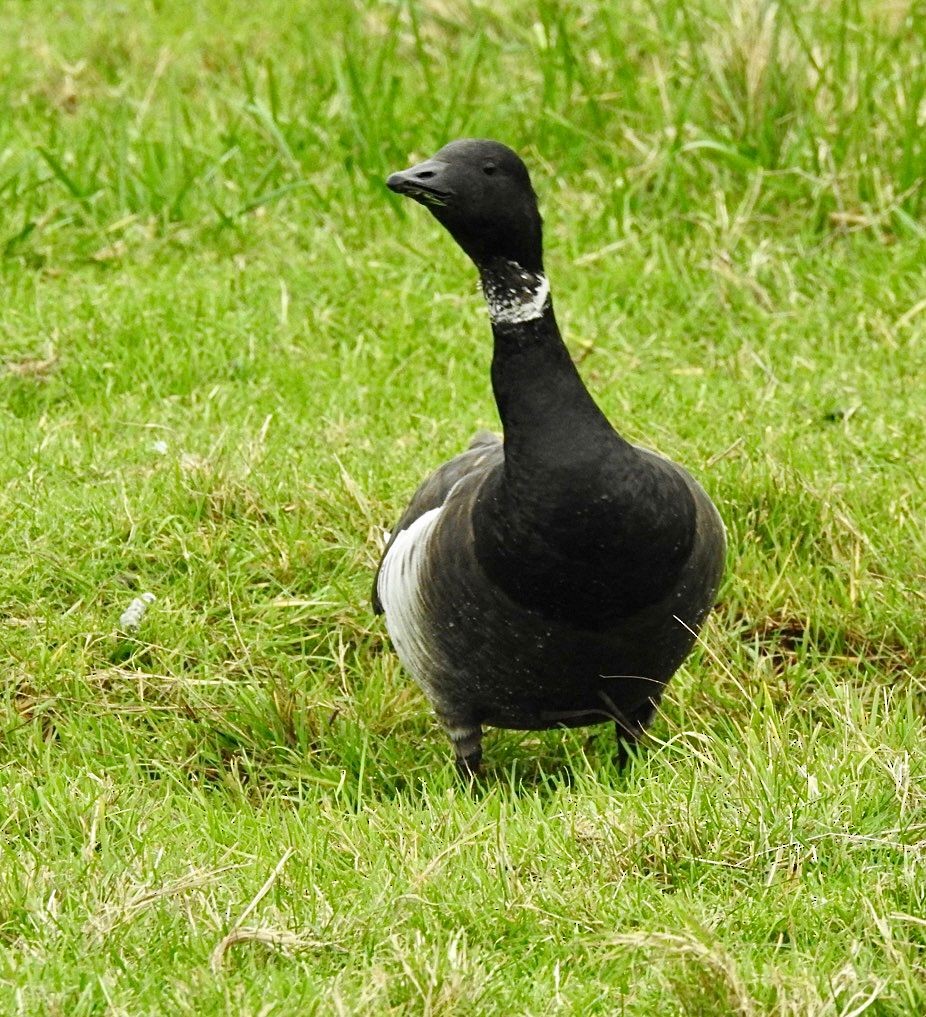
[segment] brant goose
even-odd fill
[[[387,187],[424,205],[477,266],[495,339],[490,378],[505,437],[479,432],[465,451],[433,472],[416,491],[388,541],[374,581],[373,610],[385,614],[386,627],[401,661],[426,694],[454,747],[457,767],[469,775],[479,768],[483,725],[526,730],[614,721],[621,755],[650,722],[665,686],[691,648],[718,589],[725,555],[724,527],[715,506],[699,484],[680,466],[619,436],[583,385],[558,329],[543,268],[541,216],[526,167],[514,151],[495,141],[466,139],[449,143],[430,160],[388,177]]]

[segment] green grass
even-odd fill
[[[0,841],[0,1014],[651,1014],[912,1015],[926,1012],[926,759],[923,752],[926,405],[926,8],[913,2],[590,2],[172,3],[7,0],[0,8]],[[557,311],[588,384],[621,431],[687,463],[717,500],[730,531],[729,573],[701,646],[675,679],[647,748],[626,772],[614,771],[610,730],[488,735],[488,777],[475,795],[456,782],[447,745],[367,606],[378,540],[422,474],[496,419],[488,383],[489,333],[471,267],[427,215],[384,191],[385,174],[463,134],[500,137],[526,154],[541,197]],[[135,637],[117,632],[120,613],[143,590],[158,596]]]

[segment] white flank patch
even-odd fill
[[[550,285],[545,275],[527,272],[518,266],[512,266],[517,270],[512,279],[519,279],[520,285],[513,287],[508,285],[499,278],[485,279],[483,286],[491,321],[496,324],[513,324],[530,322],[542,317],[550,297]]]
[[[383,562],[377,585],[377,591],[384,610],[387,630],[402,663],[420,685],[427,690],[429,676],[435,668],[436,660],[426,641],[426,634],[423,630],[424,615],[420,586],[421,573],[430,535],[442,511],[441,506],[424,513],[407,528],[398,533]]]

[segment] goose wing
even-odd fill
[[[479,431],[472,438],[466,450],[445,463],[427,477],[415,492],[401,517],[391,532],[378,565],[373,585],[372,602],[374,613],[379,614],[384,613],[378,590],[379,578],[383,563],[398,535],[409,527],[423,514],[443,505],[451,491],[461,479],[475,473],[489,470],[502,460],[504,454],[502,440],[494,433],[487,431]]]

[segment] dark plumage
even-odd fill
[[[382,613],[400,658],[425,692],[454,745],[458,766],[470,772],[480,765],[482,724],[525,730],[613,721],[622,742],[633,741],[649,722],[665,686],[691,648],[714,599],[722,572],[725,547],[723,524],[707,494],[680,466],[625,441],[611,426],[585,388],[561,338],[543,274],[541,220],[527,170],[513,150],[493,141],[463,140],[446,145],[432,159],[390,177],[387,186],[422,203],[450,233],[479,269],[493,330],[492,383],[505,441],[481,431],[466,450],[430,475],[418,489],[387,543],[374,586],[374,609]]]

